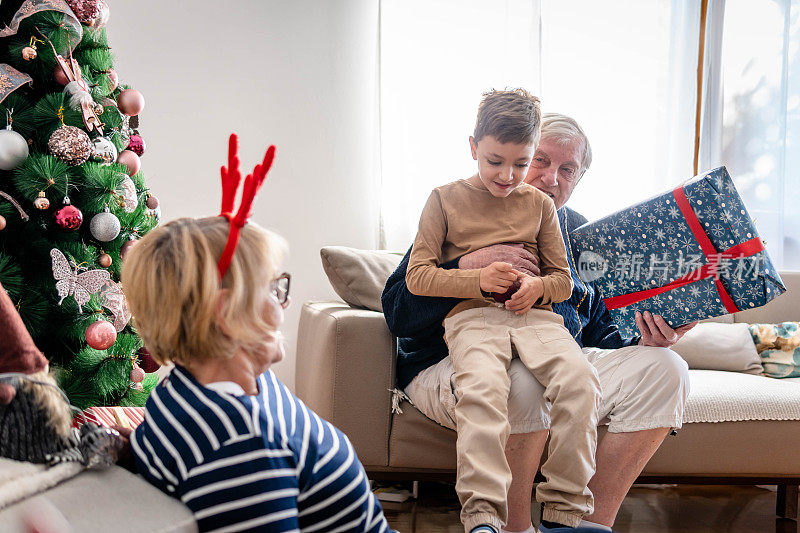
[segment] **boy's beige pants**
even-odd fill
[[[457,474],[456,489],[462,506],[461,519],[467,532],[479,524],[491,524],[499,530],[507,521],[507,493],[511,483],[511,473],[505,457],[505,447],[510,430],[507,411],[510,386],[508,370],[512,357],[518,357],[545,388],[545,397],[551,404],[551,433],[547,459],[540,469],[546,481],[537,487],[537,500],[544,503],[543,519],[574,527],[593,510],[593,497],[587,486],[595,471],[598,413],[601,397],[600,384],[595,370],[563,324],[563,318],[552,312],[534,308],[522,316],[498,307],[485,307],[463,311],[445,320],[445,336],[455,373],[453,379],[458,400],[455,409],[457,433]]]

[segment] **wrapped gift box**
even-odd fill
[[[73,420],[73,427],[78,428],[84,423],[84,416],[86,421],[94,423],[101,426],[110,427],[117,425],[127,428],[134,429],[143,421],[144,415],[144,407],[91,407],[83,410],[83,416],[77,414]]]
[[[694,321],[762,306],[786,290],[725,167],[720,167],[689,180],[675,189],[575,229],[570,235],[578,257],[576,268],[582,279],[588,282],[594,281],[622,334],[629,337],[639,334],[633,315],[639,311],[662,315],[673,328]]]

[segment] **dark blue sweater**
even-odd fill
[[[443,319],[461,299],[418,296],[413,294],[407,289],[405,278],[410,252],[410,248],[395,271],[388,279],[381,298],[384,314],[390,331],[398,337],[397,387],[403,389],[423,370],[439,362],[449,354],[444,339]],[[639,338],[626,339],[621,336],[593,283],[587,283],[580,279],[575,269],[574,250],[567,244],[567,250],[574,287],[571,297],[567,300],[553,305],[553,310],[564,318],[565,325],[581,346],[616,349],[637,343]],[[565,243],[569,243],[568,232],[587,222],[583,216],[565,206],[557,212]],[[458,260],[441,265],[444,269],[457,268]]]

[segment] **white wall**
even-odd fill
[[[253,220],[282,234],[289,242],[291,254],[285,268],[292,273],[292,304],[286,314],[287,359],[274,368],[279,377],[291,388],[295,382],[295,349],[300,306],[306,300],[335,298],[320,264],[319,250],[322,245],[335,244],[366,248],[376,248],[378,212],[377,199],[376,71],[378,1],[372,0],[238,0],[223,2],[208,0],[110,0],[111,14],[108,30],[120,79],[143,92],[147,103],[141,118],[141,132],[148,145],[142,167],[153,193],[160,198],[164,220],[185,216],[205,216],[219,213],[219,166],[225,162],[229,132],[240,133],[243,170],[249,170],[261,158],[268,143],[277,145],[277,159],[255,206]]]

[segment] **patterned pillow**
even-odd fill
[[[777,378],[800,377],[800,322],[785,322],[778,324],[751,324],[749,328],[759,354],[766,375]]]

